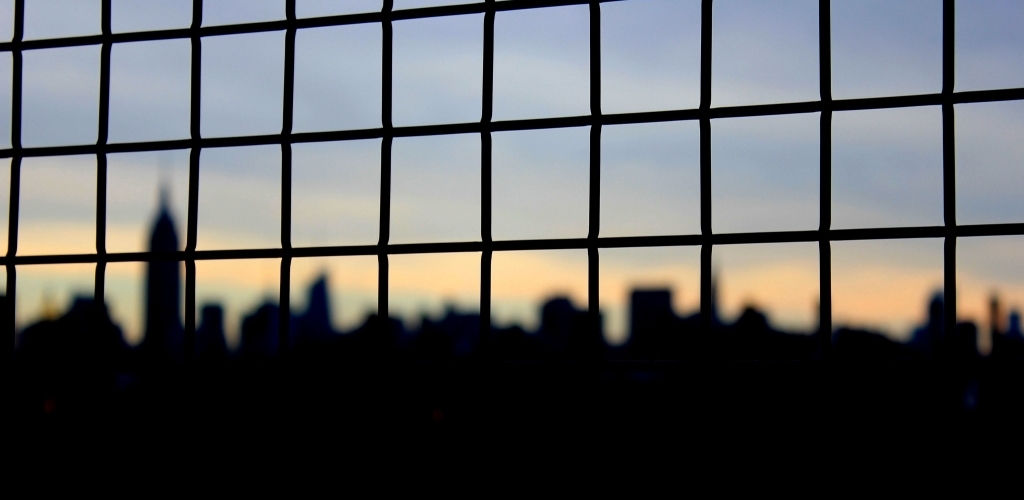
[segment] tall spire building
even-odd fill
[[[163,360],[180,359],[183,354],[183,328],[180,316],[180,263],[176,261],[154,261],[147,263],[146,316],[145,336],[143,341],[142,350],[152,360]],[[168,198],[166,190],[162,189],[160,195],[160,206],[158,215],[151,231],[149,246],[150,252],[171,252],[179,250],[177,233],[168,206]]]

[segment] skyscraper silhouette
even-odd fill
[[[147,262],[146,305],[146,318],[145,335],[142,346],[143,353],[151,361],[165,361],[182,359],[184,355],[183,342],[183,328],[180,316],[180,262],[168,260]],[[151,232],[149,247],[150,252],[173,252],[179,250],[177,233],[168,206],[167,190],[161,189],[159,212]]]
[[[298,336],[298,342],[302,344],[325,344],[330,342],[336,333],[333,329],[331,322],[331,313],[330,300],[326,274],[321,274],[310,287],[308,294],[308,304],[304,313],[297,318],[296,328]]]

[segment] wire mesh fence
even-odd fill
[[[1,259],[7,270],[8,316],[13,324],[18,266],[40,264],[95,263],[95,299],[102,302],[107,262],[182,261],[185,265],[185,346],[194,344],[196,325],[196,262],[205,260],[280,258],[280,345],[285,347],[289,329],[292,259],[300,257],[362,255],[378,257],[377,315],[388,317],[389,255],[479,251],[481,256],[479,289],[481,348],[486,349],[491,323],[492,259],[494,252],[567,249],[588,250],[588,310],[594,328],[599,328],[600,249],[670,246],[692,246],[701,248],[700,312],[702,324],[708,328],[712,319],[712,253],[715,246],[760,243],[810,242],[819,245],[819,338],[825,352],[832,333],[832,268],[831,245],[832,241],[944,238],[943,290],[945,330],[950,333],[956,326],[957,239],[962,237],[1024,235],[1024,223],[957,224],[954,108],[956,104],[1024,100],[1024,88],[958,92],[954,88],[955,40],[955,0],[942,1],[942,85],[939,93],[850,99],[832,99],[832,53],[830,1],[818,1],[819,100],[722,107],[712,107],[712,0],[702,0],[700,26],[700,99],[698,108],[607,114],[602,112],[601,0],[523,0],[395,10],[390,0],[377,12],[298,19],[295,0],[286,0],[285,20],[216,26],[203,26],[203,0],[193,0],[190,28],[120,33],[111,31],[112,0],[102,1],[101,34],[63,38],[24,40],[25,1],[15,1],[13,39],[0,44],[0,52],[12,53],[11,148],[0,150],[0,158],[11,158],[8,251]],[[834,112],[929,106],[942,108],[942,225],[832,229],[832,120]],[[718,118],[820,113],[819,162],[819,226],[818,230],[718,233],[712,231],[712,125]],[[695,234],[601,237],[601,144],[604,125],[698,121],[700,138],[700,232]],[[498,132],[554,129],[589,126],[589,189],[587,237],[571,238],[496,240],[492,237],[492,134]],[[495,19],[501,12],[568,6],[589,5],[589,115],[493,121],[494,85]],[[410,126],[393,126],[393,22],[461,15],[483,14],[483,57],[481,117],[473,122]],[[453,134],[478,134],[480,138],[480,226],[477,240],[395,244],[391,242],[392,146],[396,138],[441,136]],[[378,244],[305,247],[292,245],[292,146],[298,143],[381,139]],[[296,37],[299,30],[355,24],[381,26],[382,39],[380,128],[293,133]],[[200,158],[205,149],[268,145],[281,147],[280,244],[276,247],[197,251],[199,216]],[[203,40],[211,37],[281,31],[285,36],[281,133],[223,137],[201,136]],[[107,252],[107,158],[111,153],[190,150],[185,248],[174,252]],[[111,50],[115,44],[157,40],[189,40],[191,44],[190,137],[180,140],[110,143]],[[22,147],[23,55],[28,50],[98,45],[101,50],[97,139],[94,144]],[[96,159],[95,252],[82,254],[24,255],[18,248],[22,160],[28,157],[94,155]]]

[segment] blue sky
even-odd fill
[[[834,113],[833,120],[833,228],[942,224],[941,111],[934,107]],[[818,228],[818,113],[712,121],[713,228],[719,232]],[[712,106],[818,100],[817,0],[721,1],[714,2]],[[699,133],[695,121],[605,127],[602,136],[602,236],[699,233]],[[699,101],[700,1],[634,0],[602,5],[602,107],[605,113],[693,108]],[[941,1],[890,2],[858,0],[832,3],[832,93],[835,99],[937,92],[941,83]],[[586,5],[497,13],[495,25],[494,120],[589,114],[589,14]],[[493,232],[496,239],[575,237],[587,235],[589,128],[493,134]],[[469,122],[480,119],[483,15],[394,22],[394,125]],[[393,149],[391,242],[479,240],[479,136],[395,139]],[[378,240],[380,140],[295,145],[293,175],[293,242],[297,245],[373,244]],[[381,27],[373,24],[301,30],[296,38],[295,131],[373,128],[381,124]],[[921,316],[927,296],[942,284],[942,243],[927,240],[833,244],[833,291],[836,320],[884,327],[898,337]],[[960,223],[1024,222],[1024,102],[957,105],[957,216]],[[284,32],[203,38],[202,131],[204,137],[275,133],[281,129]],[[202,151],[198,248],[266,247],[279,245],[280,147],[264,146]],[[110,141],[120,142],[188,138],[190,43],[178,40],[115,45],[112,51]],[[23,144],[28,147],[96,142],[100,46],[27,51],[24,56]],[[95,157],[31,158],[22,163],[20,254],[94,251]],[[769,307],[771,320],[797,328],[811,328],[817,297],[817,255],[813,246],[790,244],[716,248],[714,253],[726,314],[736,314],[746,302]],[[188,174],[188,151],[109,155],[108,250],[141,251],[161,183],[165,184],[184,240]],[[960,90],[1024,87],[1024,4],[994,1],[957,3],[956,88]],[[494,312],[496,321],[534,323],[538,301],[562,293],[586,307],[586,252],[515,252],[494,256]],[[700,254],[678,248],[602,251],[601,307],[615,336],[624,329],[626,294],[632,286],[673,286],[680,312],[696,308]],[[479,255],[393,257],[390,308],[413,324],[420,313],[440,314],[447,303],[469,310],[478,304]],[[963,239],[959,245],[961,316],[981,320],[987,295],[995,289],[1017,308],[1024,307],[1024,243],[1021,238]],[[351,327],[376,300],[375,259],[340,258],[295,261],[293,302],[301,309],[306,281],[325,269],[338,296],[336,322]],[[204,263],[197,298],[229,303],[229,332],[243,310],[277,292],[277,262]],[[19,325],[38,315],[47,299],[62,306],[73,293],[92,290],[89,266],[28,266],[19,270]],[[25,38],[32,39],[99,33],[99,0],[26,0]],[[111,20],[117,32],[185,27],[192,21],[188,2],[114,0]],[[205,0],[204,25],[282,19],[283,0]],[[107,293],[123,323],[139,325],[138,265],[109,266]],[[377,10],[381,2],[297,0],[299,17]],[[0,65],[0,148],[10,148],[11,55],[3,52]],[[452,3],[408,0],[395,2],[395,9]],[[0,195],[6,208],[9,176],[0,171]],[[0,2],[0,19],[11,19],[13,1]],[[3,21],[0,38],[10,39],[12,26]]]

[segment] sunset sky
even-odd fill
[[[942,132],[939,106],[833,113],[832,228],[942,225]],[[712,121],[712,221],[715,232],[818,229],[819,116],[815,113]],[[601,236],[700,233],[698,123],[689,121],[604,127],[602,134]],[[716,0],[714,4],[712,106],[818,100],[818,0],[774,2]],[[602,4],[602,108],[605,113],[695,108],[699,103],[700,1],[633,0]],[[832,2],[832,94],[835,99],[939,92],[941,88],[941,0]],[[588,225],[589,128],[493,133],[493,235],[495,239],[586,237]],[[495,24],[494,120],[589,115],[589,17],[587,5],[497,13]],[[394,22],[393,121],[396,126],[478,121],[481,115],[483,14]],[[472,134],[393,140],[391,243],[480,240],[480,137]],[[833,322],[877,327],[902,340],[923,316],[928,298],[942,287],[943,242],[929,239],[832,243]],[[372,244],[378,242],[380,139],[294,145],[292,243],[297,246]],[[381,127],[381,26],[368,24],[300,30],[296,36],[294,132]],[[202,38],[202,136],[206,138],[281,132],[284,31]],[[198,249],[261,248],[280,246],[280,146],[204,149],[201,154]],[[956,105],[957,222],[962,224],[1024,221],[1024,101]],[[114,45],[111,58],[110,143],[189,137],[190,41],[175,40]],[[748,304],[762,306],[777,326],[810,331],[817,322],[818,276],[816,243],[715,246],[713,263],[727,320]],[[97,135],[100,46],[25,51],[22,144],[27,147],[95,143]],[[95,252],[95,156],[27,158],[22,162],[19,255]],[[161,184],[166,186],[182,244],[186,238],[188,150],[108,155],[107,250],[144,251]],[[997,0],[956,3],[956,91],[1024,87],[1024,3]],[[629,291],[635,287],[672,287],[677,312],[688,315],[699,308],[700,249],[695,247],[601,250],[601,304],[610,340],[623,340]],[[559,294],[587,307],[587,252],[567,251],[495,252],[493,262],[494,323],[536,326],[539,303]],[[479,304],[480,253],[390,257],[390,310],[412,326],[421,314],[441,315],[447,306],[473,311]],[[998,292],[1006,306],[1024,310],[1024,236],[958,239],[958,313],[987,327],[987,297]],[[269,260],[197,263],[197,304],[225,303],[229,340],[236,343],[241,315],[279,294],[280,262]],[[350,329],[376,307],[377,263],[375,256],[293,260],[292,310],[304,309],[308,284],[321,272],[329,273],[338,327]],[[92,295],[93,265],[19,266],[16,321],[22,328],[47,311],[63,310],[75,294]],[[26,40],[99,33],[100,0],[26,0]],[[113,0],[114,32],[188,27],[192,19],[189,2]],[[142,263],[107,265],[107,302],[133,342],[141,339]],[[206,25],[283,19],[284,0],[204,0]],[[0,52],[0,149],[10,148],[12,55]],[[299,17],[379,10],[380,1],[296,1]],[[1,221],[6,235],[10,160],[0,160]],[[0,40],[12,37],[13,1],[0,2]],[[395,0],[395,9],[467,2]]]

